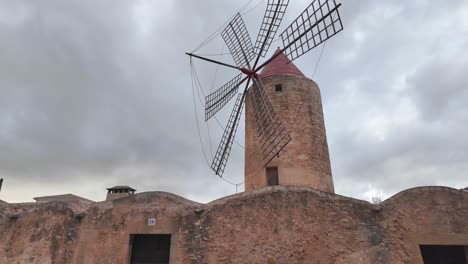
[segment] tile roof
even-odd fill
[[[129,189],[133,191],[137,191],[136,190],[129,186],[125,185],[120,185],[122,186],[116,186],[109,188],[106,189],[108,190],[112,190],[125,189]]]
[[[262,69],[259,74],[261,78],[262,78],[274,75],[295,75],[304,77],[304,74],[296,67],[294,63],[290,62],[288,58],[284,55],[278,47],[273,56],[279,53],[282,53],[279,55]]]

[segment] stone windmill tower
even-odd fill
[[[246,98],[245,147],[245,185],[246,191],[271,185],[283,185],[306,186],[328,192],[334,192],[328,147],[327,142],[319,87],[313,80],[309,79],[278,49],[274,54],[281,53],[272,62],[263,68],[259,75],[262,80],[267,95],[291,137],[291,141],[283,149],[280,156],[275,158],[262,170],[264,162],[260,154],[259,141],[255,132],[255,120],[252,108],[252,98],[248,90]]]

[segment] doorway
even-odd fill
[[[165,234],[131,234],[130,237],[131,252],[130,250],[131,257],[130,260],[130,264],[169,264],[170,255],[171,235]]]
[[[461,245],[420,245],[420,248],[423,259],[424,264],[468,264],[466,258],[465,253],[466,247]]]
[[[278,168],[276,167],[267,167],[266,170],[267,182],[267,186],[272,186],[279,185],[278,172]]]

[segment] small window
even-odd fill
[[[279,185],[278,172],[278,168],[276,167],[268,167],[267,169],[266,167],[267,184],[268,186],[272,186]]]
[[[282,92],[283,90],[282,84],[276,84],[275,87],[275,92]]]

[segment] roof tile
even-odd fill
[[[281,51],[282,50],[278,48],[275,52],[273,56],[274,56],[279,53],[282,53],[279,55],[263,68],[260,73],[260,77],[263,78],[274,75],[296,75],[304,77],[304,74],[291,62],[290,61]]]

